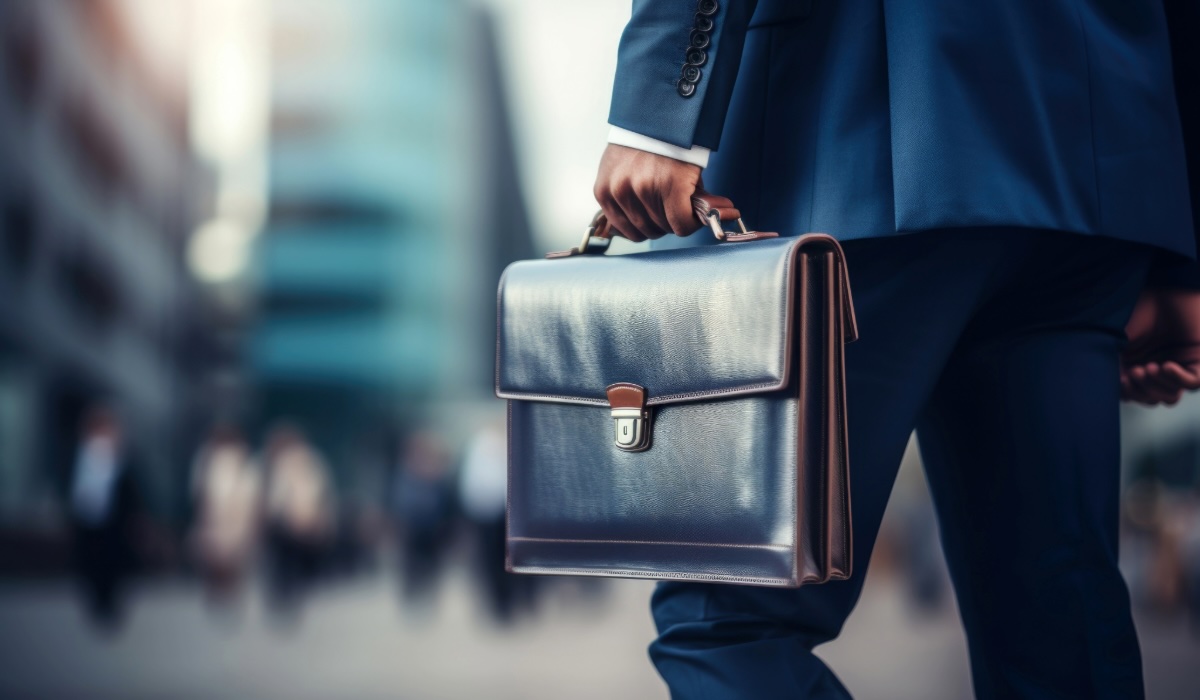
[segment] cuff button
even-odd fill
[[[719,8],[718,0],[700,0],[698,7],[698,12],[703,15],[710,16],[716,13]]]
[[[682,79],[690,83],[695,83],[699,81],[701,77],[701,69],[694,65],[686,65],[682,71]]]
[[[704,49],[708,47],[710,43],[710,38],[708,34],[704,32],[694,30],[691,34],[690,39],[690,47],[698,49]]]
[[[694,28],[703,32],[710,32],[714,27],[714,22],[710,17],[697,13],[694,23]]]
[[[703,66],[706,62],[707,58],[707,54],[704,50],[698,49],[689,49],[686,54],[686,62],[691,65],[698,66]]]
[[[677,92],[683,97],[687,98],[692,96],[696,89],[696,84],[693,82],[689,82],[681,77],[677,83]]]

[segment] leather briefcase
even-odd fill
[[[507,569],[512,572],[690,580],[787,587],[848,577],[852,569],[843,345],[858,336],[843,256],[839,242],[824,233],[789,237],[746,230],[730,200],[698,191],[692,205],[720,242],[716,245],[605,256],[610,230],[599,215],[579,247],[508,266],[499,284],[496,394],[508,401]],[[737,219],[740,231],[726,232],[720,222]]]

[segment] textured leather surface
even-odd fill
[[[508,569],[518,572],[686,579],[788,587],[850,575],[848,460],[845,450],[843,346],[852,324],[839,247],[820,236],[771,240],[607,258],[592,256],[520,263],[510,268],[501,287],[497,391],[518,397],[509,403]],[[643,453],[616,449],[605,388],[618,380],[646,386],[651,405],[658,385],[681,396],[653,408],[652,447]],[[743,393],[706,395],[702,392],[733,387]]]
[[[806,244],[825,243],[825,238],[800,237],[606,257],[590,256],[516,262],[507,269],[500,284],[496,392],[501,397],[606,404],[605,387],[616,382],[631,382],[646,388],[649,405],[692,399],[698,394],[775,389],[787,382],[787,343],[792,304],[791,270],[795,251]]]

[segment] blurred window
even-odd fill
[[[357,226],[339,221],[322,225],[300,224],[273,227],[260,244],[258,257],[260,306],[272,312],[317,312],[335,314],[355,312],[377,311],[388,305],[390,296],[395,290],[395,241],[387,228],[378,226]]]
[[[343,292],[339,294],[316,291],[309,293],[293,289],[284,291],[267,291],[259,301],[259,308],[270,314],[313,314],[333,317],[372,312],[381,312],[385,310],[389,300],[381,289],[370,289],[358,290],[358,293]]]
[[[294,224],[329,224],[328,230],[334,234],[340,230],[337,226],[391,226],[396,224],[396,213],[393,208],[362,200],[357,201],[346,199],[310,199],[300,200],[281,200],[273,203],[270,215],[273,227],[278,227],[282,230],[286,230],[286,226]],[[307,233],[313,230],[305,226],[303,230]]]

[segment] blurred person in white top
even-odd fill
[[[236,598],[258,545],[260,531],[262,478],[245,441],[237,429],[229,425],[217,424],[199,449],[192,471],[192,492],[195,505],[193,541],[211,603],[231,603]]]
[[[478,430],[468,442],[458,486],[458,495],[461,508],[476,536],[480,571],[494,615],[502,622],[510,621],[519,605],[531,603],[536,578],[530,577],[516,577],[505,570],[506,535],[505,516],[507,493],[507,442],[502,424],[489,424]]]
[[[498,426],[490,425],[477,431],[468,443],[459,484],[459,498],[464,513],[472,522],[481,523],[504,522],[507,482],[506,440],[502,430]]]
[[[272,601],[279,612],[289,610],[298,597],[319,575],[324,556],[334,533],[336,518],[335,496],[326,462],[298,428],[284,423],[272,429],[267,440],[266,452],[267,484],[265,507],[270,564]]]

